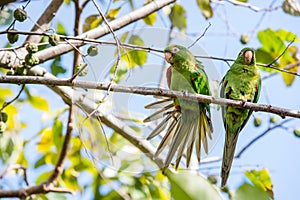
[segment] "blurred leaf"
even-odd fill
[[[291,57],[287,56],[286,56],[282,59],[280,59],[280,66],[286,66],[290,64],[297,63],[299,61],[297,57],[298,48],[295,46],[291,46],[286,50],[291,54],[287,54],[292,56]],[[295,78],[295,75],[290,74],[282,72],[282,76],[284,81],[286,85],[287,86],[293,85],[292,84]],[[288,71],[296,73],[298,72],[298,66],[295,66],[295,67],[288,69]]]
[[[261,63],[268,64],[273,62],[274,60],[273,56],[261,48],[260,48],[256,50],[256,59],[257,63]],[[258,66],[265,71],[270,72],[277,72],[277,71],[271,68],[265,67],[264,67]],[[274,64],[278,66],[277,62],[276,64],[275,62]]]
[[[51,150],[52,145],[53,147],[53,143],[52,130],[48,128],[45,128],[41,130],[40,133],[43,136],[40,139],[40,140],[37,146],[38,151],[45,153],[49,153]]]
[[[270,198],[266,192],[265,192],[261,189],[251,185],[247,183],[244,183],[244,184],[240,186],[236,192],[236,194],[234,200],[255,200],[253,199],[262,200],[270,200]]]
[[[49,109],[48,101],[42,97],[40,96],[31,96],[33,97],[29,99],[29,101],[33,107],[39,109],[39,110],[48,111]]]
[[[62,35],[66,35],[66,31],[65,28],[61,22],[58,22],[57,25],[57,29],[56,33]]]
[[[279,55],[284,51],[284,47],[285,47],[284,43],[281,39],[281,38],[276,35],[275,31],[269,28],[265,30],[263,30],[258,32],[258,38],[262,45],[262,49],[271,54],[274,59],[277,55]]]
[[[146,24],[151,26],[155,24],[156,20],[156,12],[155,12],[151,13],[151,14],[146,16],[146,17],[143,18],[143,20]]]
[[[46,181],[50,176],[52,172],[45,172],[41,174],[36,180],[36,184],[40,184]]]
[[[244,2],[245,3],[249,1],[247,0],[238,0],[236,1]]]
[[[181,199],[190,200],[198,200],[196,199],[203,200],[209,200],[213,199],[215,200],[219,199],[223,199],[216,187],[208,182],[207,180],[200,175],[194,174],[196,173],[186,172],[172,172],[171,170],[167,170],[166,174],[171,184],[171,191],[172,197],[176,200],[183,200]]]
[[[146,51],[136,50],[132,50],[130,51],[129,52],[130,60],[131,60],[138,65],[141,66],[145,64],[147,60],[147,53]],[[136,35],[132,35],[129,39],[128,43],[140,46],[144,46],[144,42],[143,41],[140,37]]]
[[[146,24],[151,26],[155,24],[156,20],[156,12],[154,12],[150,14],[143,18],[143,20]],[[152,2],[152,0],[146,0],[144,4],[145,5],[146,5]]]
[[[0,103],[3,104],[3,102],[7,100],[9,97],[13,95],[13,93],[11,89],[7,88],[1,88],[0,86],[0,95],[1,93],[0,98]]]
[[[63,144],[63,136],[62,132],[63,130],[63,126],[62,121],[61,121],[58,119],[57,118],[54,122],[53,126],[52,127],[52,136],[54,141],[54,145],[55,145],[58,151],[59,153],[60,151],[60,150]]]
[[[126,32],[124,33],[123,33],[119,40],[120,40],[121,43],[124,43],[126,40],[129,33],[130,32]]]
[[[171,10],[171,12],[169,16],[171,22],[173,26],[178,28],[179,30],[184,31],[185,31],[186,27],[186,12],[184,8],[180,5],[176,3],[175,3]]]
[[[259,31],[258,38],[262,45],[262,47],[258,49],[256,54],[257,62],[260,62],[268,64],[272,62],[277,59],[279,60],[274,64],[279,68],[283,68],[289,65],[293,64],[298,63],[298,59],[296,55],[297,55],[298,49],[296,46],[288,46],[287,41],[289,44],[293,41],[300,41],[295,34],[286,30],[282,29],[275,31],[269,28],[265,30]],[[287,86],[290,86],[293,82],[295,78],[295,75],[292,75],[285,72],[281,72],[284,81]],[[288,69],[289,71],[294,72],[298,72],[298,66]],[[269,70],[265,68],[262,68],[263,70],[268,71],[275,71],[273,70]]]
[[[116,76],[114,80],[117,83],[124,78],[128,70],[128,63],[121,59],[119,62],[117,70]],[[112,74],[113,75],[115,71],[116,67],[116,63],[110,70],[110,74]]]
[[[283,5],[282,3],[282,8],[284,12],[293,16],[300,16],[300,5],[298,1],[296,0],[284,0]]]
[[[57,76],[59,74],[64,74],[66,71],[66,69],[61,66],[61,57],[59,56],[57,57],[55,57],[55,58],[51,64],[50,69],[51,67],[51,73],[55,76]]]
[[[63,172],[60,178],[60,183],[69,189],[76,190],[80,189],[79,188],[78,182],[77,180],[78,172],[77,172],[73,169],[69,168],[69,169],[63,171]]]
[[[16,162],[17,164],[21,164],[22,166],[27,167],[28,166],[28,162],[26,158],[25,157],[24,153],[26,152],[24,151],[20,152],[20,153],[18,157]]]
[[[86,18],[84,23],[83,26],[83,31],[85,32],[95,28],[99,26],[102,21],[102,18],[97,14],[93,14],[95,15],[91,15]]]
[[[283,29],[280,29],[276,31],[277,35],[281,38],[281,40],[289,42],[293,42],[291,41],[298,42],[299,40],[299,38],[293,33]]]
[[[207,19],[212,17],[213,16],[213,12],[212,9],[210,5],[210,0],[197,0],[197,4],[205,18]]]
[[[106,16],[107,19],[111,20],[115,19],[116,15],[117,16],[121,9],[121,7],[118,8],[109,10]]]
[[[1,9],[0,12],[0,26],[4,25],[8,25],[11,24],[12,20],[13,22],[13,10],[9,9],[6,7],[5,7]]]
[[[246,171],[245,174],[247,177],[253,184],[255,186],[262,189],[263,190],[268,192],[271,198],[274,198],[273,191],[273,186],[270,175],[267,169],[264,169],[260,170],[256,170]]]
[[[43,156],[35,162],[34,167],[35,168],[37,168],[41,166],[46,164],[45,157],[46,156]]]
[[[71,0],[64,0],[64,3],[68,5],[70,4]]]

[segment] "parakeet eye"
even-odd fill
[[[173,47],[172,49],[172,53],[176,53],[180,51],[178,47]]]

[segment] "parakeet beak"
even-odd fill
[[[171,52],[167,51],[165,51],[165,58],[166,62],[167,62],[171,64],[173,64],[173,56]]]
[[[253,56],[254,56],[252,51],[248,50],[244,53],[244,60],[246,65],[250,65],[251,64],[253,60]]]

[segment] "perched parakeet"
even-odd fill
[[[228,71],[222,80],[221,85],[220,97],[224,98],[238,100],[246,102],[257,102],[259,98],[261,86],[261,80],[259,70],[256,64],[255,55],[255,51],[249,47],[242,49],[237,58]],[[222,114],[224,125],[226,131],[226,135],[224,148],[221,175],[222,180],[221,187],[225,186],[229,175],[232,163],[237,142],[239,134],[245,125],[251,115],[252,111],[248,109],[237,108],[228,106],[222,106]]]
[[[146,122],[155,120],[159,118],[163,118],[162,122],[158,125],[148,137],[147,139],[153,138],[167,128],[166,133],[157,149],[155,156],[156,157],[162,152],[166,145],[170,144],[170,148],[167,155],[164,165],[163,170],[167,168],[170,164],[177,150],[177,155],[175,168],[177,169],[184,151],[186,150],[186,166],[189,167],[189,166],[194,144],[196,148],[196,153],[198,161],[200,162],[200,150],[202,144],[207,154],[208,150],[207,137],[212,138],[213,127],[211,121],[210,107],[208,103],[204,103],[178,98],[166,98],[148,105],[144,108],[157,108],[162,106],[162,108],[144,120]],[[166,73],[168,85],[171,90],[183,91],[195,94],[201,94],[210,95],[209,81],[202,65],[187,48],[179,45],[172,45],[165,48],[165,60],[171,64]]]

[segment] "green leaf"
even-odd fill
[[[0,12],[0,26],[3,25],[7,25],[11,24],[11,23],[13,19],[13,10],[11,10],[6,7],[5,7],[1,9]]]
[[[272,191],[273,186],[270,175],[267,169],[263,169],[261,170],[256,170],[246,171],[245,174],[249,180],[253,183],[253,185],[269,193],[270,197],[273,198],[274,198],[273,193],[273,189]]]
[[[141,66],[145,64],[147,59],[147,52],[139,50],[133,50],[129,51],[130,60],[131,60],[138,65]],[[129,39],[128,43],[141,46],[144,46],[144,42],[143,41],[140,37],[136,35],[132,35]]]
[[[273,56],[269,53],[263,49],[261,48],[260,48],[256,50],[256,59],[257,63],[261,63],[266,64],[272,63],[274,60]],[[278,72],[271,68],[258,66],[263,70],[269,72]],[[278,66],[277,62],[276,64],[275,62],[274,64]]]
[[[51,152],[51,148],[53,145],[53,143],[52,130],[48,128],[45,128],[41,130],[40,133],[43,136],[40,139],[40,140],[37,146],[37,150],[44,153],[49,153],[50,150]]]
[[[212,8],[210,4],[210,0],[197,0],[197,4],[201,11],[203,15],[206,19],[211,18],[213,16],[213,12]]]
[[[186,27],[186,12],[184,8],[180,5],[176,3],[175,3],[171,10],[171,12],[169,16],[171,22],[173,26],[179,28],[177,29],[181,30],[185,31]]]
[[[63,124],[61,120],[57,119],[54,122],[53,126],[52,127],[52,132],[54,144],[56,147],[59,152],[61,148],[63,143],[63,133],[62,135],[63,128]]]
[[[261,189],[251,185],[247,183],[244,183],[244,184],[240,186],[236,192],[236,196],[235,196],[234,200],[255,200],[253,199],[262,200],[270,200],[270,198],[266,192],[265,192]]]
[[[66,68],[65,70],[61,65],[61,60],[60,56],[58,57],[56,57],[53,61],[50,67],[51,69],[51,73],[55,76],[57,76],[59,74],[64,74],[66,72]]]
[[[49,178],[52,173],[53,172],[45,172],[41,174],[36,180],[36,184],[40,184],[44,182]]]
[[[299,42],[299,38],[293,33],[283,29],[280,29],[276,32],[277,34],[281,39],[281,40],[289,42],[295,41],[293,42]]]
[[[281,55],[279,54],[284,51],[285,44],[284,43],[281,39],[282,38],[278,37],[274,30],[273,30],[269,28],[265,30],[263,30],[258,32],[258,38],[262,45],[262,49],[269,53],[272,53],[272,57],[276,57],[277,55]]]
[[[146,24],[151,26],[155,24],[156,20],[156,12],[154,12],[149,15],[143,18],[143,20]],[[146,0],[144,4],[145,5],[149,4],[149,3],[153,1],[151,0]]]
[[[116,15],[117,16],[121,9],[121,7],[118,8],[109,10],[106,16],[107,19],[111,20],[115,19]]]
[[[116,74],[116,77],[114,77],[114,81],[117,83],[124,78],[128,70],[128,63],[122,59],[119,62]],[[116,68],[116,64],[114,64],[112,68],[110,70],[110,74],[114,75]]]
[[[120,40],[121,43],[124,43],[126,40],[129,33],[130,32],[126,32],[124,33],[123,33],[119,40]]]
[[[143,20],[146,24],[151,26],[155,24],[156,20],[156,12],[152,13],[144,18],[143,19]]]
[[[43,156],[35,162],[34,167],[35,168],[37,168],[41,166],[46,164],[45,157],[46,156]]]
[[[223,199],[216,187],[208,182],[207,180],[200,175],[190,172],[172,172],[171,170],[167,170],[166,174],[171,184],[171,191],[172,197],[176,200],[183,200],[181,199],[190,200],[212,200]]]
[[[66,32],[65,28],[61,22],[58,22],[57,25],[57,34],[62,35],[66,35]]]
[[[42,97],[40,96],[31,96],[31,98],[29,98],[29,101],[32,106],[37,109],[45,111],[48,111],[49,109],[48,101]]]
[[[99,26],[102,21],[102,20],[101,16],[100,18],[98,14],[93,14],[95,15],[91,15],[86,18],[83,26],[83,31],[85,32],[95,28]]]

